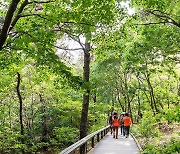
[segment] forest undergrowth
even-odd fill
[[[147,119],[147,113],[145,116],[138,125],[133,125],[132,129],[133,135],[134,133],[136,137],[142,148],[141,154],[176,154],[180,153],[180,134],[179,111],[179,107],[176,108],[177,112],[177,115],[170,115],[172,116],[165,114],[159,114],[154,117]],[[172,118],[171,119],[171,120],[168,119]]]

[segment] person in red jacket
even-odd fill
[[[132,122],[131,118],[130,118],[128,113],[125,113],[125,117],[123,119],[125,132],[126,139],[129,135],[129,133],[130,127],[132,123]]]
[[[118,138],[118,134],[119,122],[119,117],[118,117],[116,112],[115,111],[113,118],[112,116],[113,124],[113,138],[117,138],[116,139]]]

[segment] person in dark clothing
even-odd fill
[[[121,131],[121,135],[125,136],[124,124],[123,119],[125,116],[125,112],[122,112],[120,116],[120,125]]]
[[[113,126],[112,113],[111,113],[109,117],[109,122],[111,134],[113,133]]]

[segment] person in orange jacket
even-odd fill
[[[132,123],[132,122],[131,118],[130,118],[128,113],[125,113],[125,117],[123,118],[125,133],[125,134],[126,139],[129,135],[130,127]]]
[[[116,139],[118,138],[118,134],[119,122],[120,119],[119,118],[117,115],[117,114],[115,111],[113,118],[112,116],[113,124],[113,138],[117,138]]]

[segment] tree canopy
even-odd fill
[[[180,99],[180,12],[180,1],[178,0],[105,0],[0,0],[0,153],[23,153],[52,152],[56,153],[67,147],[86,135],[107,125],[107,120],[110,113],[114,110],[119,114],[122,112],[129,112],[134,124],[132,130],[140,141],[144,149],[144,153],[166,153],[179,152],[178,147],[179,143],[177,135],[179,131],[180,111],[179,103]],[[58,53],[64,51],[71,54],[72,50],[76,50],[83,54],[83,60],[76,60],[76,63],[70,66],[66,62]],[[68,44],[72,47],[73,45],[63,38],[68,38],[79,44],[79,48],[73,48],[69,49],[63,44]],[[170,134],[172,138],[169,142],[165,137]],[[132,9],[135,10],[132,14],[127,11]],[[158,141],[158,149],[153,141]],[[163,143],[167,145],[163,150]],[[166,140],[162,143],[159,141]]]

